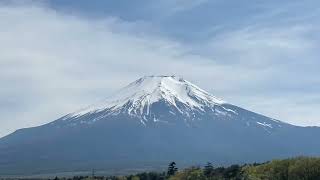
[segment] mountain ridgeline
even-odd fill
[[[184,166],[210,161],[220,164],[226,164],[252,162],[260,162],[271,159],[292,157],[301,155],[312,156],[320,155],[320,127],[299,127],[252,112],[228,103],[212,95],[186,80],[172,76],[146,76],[130,84],[105,100],[76,112],[69,114],[43,126],[22,129],[0,139],[0,174],[18,174],[47,173],[69,171],[79,171],[91,169],[112,170],[122,171],[138,169],[149,170],[167,167],[167,163],[173,160]]]

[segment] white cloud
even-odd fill
[[[101,20],[89,20],[58,13],[45,7],[35,6],[1,6],[0,11],[0,43],[1,52],[0,57],[0,78],[2,86],[1,91],[1,109],[6,109],[2,112],[0,136],[19,128],[42,124],[53,120],[69,112],[73,111],[108,95],[112,92],[141,76],[148,74],[179,74],[184,75],[185,69],[193,68],[195,72],[200,72],[205,65],[192,61],[199,59],[184,55],[185,49],[178,43],[163,38],[138,35],[125,30],[131,24],[112,18]]]
[[[209,40],[207,46],[200,48],[205,49],[206,53],[214,59],[219,59],[219,63],[223,65],[228,65],[233,67],[241,72],[241,76],[246,75],[248,79],[237,79],[241,81],[231,83],[231,86],[226,88],[224,93],[229,93],[231,98],[236,100],[238,104],[255,111],[298,125],[320,125],[319,113],[316,110],[320,108],[319,99],[320,81],[318,67],[320,67],[319,56],[317,52],[320,46],[318,33],[320,25],[316,24],[311,24],[306,21],[302,24],[282,25],[263,25],[257,24],[222,33]],[[233,90],[232,86],[237,89]],[[243,82],[247,80],[247,83]]]
[[[296,124],[307,124],[297,118],[300,112],[310,115],[308,123],[320,125],[317,121],[317,114],[313,111],[320,106],[314,103],[309,110],[307,104],[302,108],[291,105],[304,99],[305,94],[295,100],[290,101],[292,96],[273,95],[277,86],[272,81],[276,77],[278,83],[290,82],[294,80],[303,80],[307,83],[319,82],[312,70],[302,77],[285,72],[287,60],[291,58],[298,63],[288,63],[290,68],[296,64],[311,67],[297,59],[306,56],[312,58],[315,47],[319,47],[317,43],[304,36],[313,27],[287,29],[266,29],[257,27],[220,34],[203,48],[209,49],[210,53],[199,55],[192,54],[192,48],[188,45],[162,37],[149,34],[139,27],[140,23],[125,22],[113,17],[97,20],[68,15],[54,11],[43,6],[2,6],[0,8],[0,80],[1,84],[0,95],[0,104],[1,122],[0,137],[18,128],[34,126],[49,122],[67,113],[71,112],[107,96],[121,87],[143,75],[156,74],[174,74],[182,76],[204,88],[221,96],[235,103],[280,119],[297,119]],[[262,94],[258,93],[266,92],[255,86],[270,88],[270,93]],[[288,83],[284,88],[300,85],[293,83]],[[286,107],[286,110],[279,112],[279,107]],[[267,101],[276,103],[260,103]],[[285,58],[286,62],[280,59]]]

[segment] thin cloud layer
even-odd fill
[[[2,85],[0,92],[1,122],[0,137],[20,128],[41,125],[104,98],[123,86],[144,75],[157,74],[173,74],[184,77],[229,102],[292,123],[300,125],[320,125],[316,111],[319,107],[319,81],[316,67],[319,65],[317,51],[320,46],[315,36],[309,37],[318,30],[317,26],[305,25],[265,27],[256,25],[227,30],[213,35],[200,45],[180,41],[150,31],[148,22],[129,22],[110,16],[104,18],[94,19],[63,13],[41,5],[0,5],[0,50],[0,81]],[[198,4],[192,6],[183,5],[190,9]]]

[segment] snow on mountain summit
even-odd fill
[[[147,108],[147,113],[149,112],[149,108],[154,102],[164,101],[175,107],[179,110],[178,103],[182,104],[192,109],[197,109],[201,110],[206,106],[212,106],[216,104],[222,104],[226,102],[212,95],[193,84],[181,78],[174,76],[144,76],[125,87],[121,89],[116,93],[112,96],[105,100],[74,113],[70,116],[80,116],[89,113],[97,112],[105,110],[118,110],[126,106],[128,109],[128,113],[138,113],[142,114],[143,110]],[[129,103],[131,105],[127,107]]]
[[[100,122],[116,121],[125,122],[128,120],[136,120],[131,122],[139,122],[145,126],[156,126],[159,124],[174,124],[181,123],[190,127],[197,126],[199,123],[213,121],[217,122],[221,121],[226,122],[232,122],[245,127],[254,127],[261,128],[269,133],[275,128],[279,128],[287,125],[280,121],[272,119],[244,109],[228,103],[214,96],[188,81],[175,76],[144,76],[128,85],[106,99],[81,110],[66,115],[50,124],[58,126],[75,126],[81,124],[94,124],[99,121]]]

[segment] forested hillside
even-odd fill
[[[232,165],[228,167],[215,167],[212,163],[208,162],[204,167],[192,167],[179,170],[177,165],[174,161],[169,164],[167,172],[146,172],[133,175],[121,176],[84,176],[69,178],[62,178],[56,177],[54,180],[127,180],[320,180],[320,158],[308,157],[296,157],[298,158],[293,158],[281,160],[275,160],[259,164],[258,163],[241,165]]]

